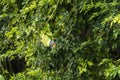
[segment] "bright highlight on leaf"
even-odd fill
[[[0,80],[5,80],[3,76],[1,74],[0,76]]]

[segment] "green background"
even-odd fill
[[[1,63],[0,68],[0,74],[3,75],[6,80],[119,80],[120,76],[120,0],[0,0],[0,59]],[[23,71],[16,74],[7,70],[6,59],[13,60],[14,56],[12,55],[16,55],[20,58],[25,58],[25,66]],[[40,36],[42,30],[46,34],[50,32],[54,35],[51,36],[57,39],[57,45],[55,48],[45,47],[41,42],[41,38]]]

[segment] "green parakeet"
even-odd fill
[[[49,44],[51,40],[51,39],[48,35],[42,34],[41,35],[41,42],[42,42],[44,46],[49,46]]]
[[[51,48],[56,47],[56,44],[53,38],[53,35],[49,27],[51,26],[47,23],[46,24],[43,30],[41,30],[40,34],[41,40],[40,38],[41,41],[45,47],[53,47]]]
[[[45,47],[56,47],[56,43],[55,42],[53,38],[52,40],[52,36],[53,36],[51,32],[47,32],[46,34],[43,32],[41,32],[40,37],[41,37],[41,41]]]

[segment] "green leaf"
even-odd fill
[[[5,80],[3,76],[1,74],[0,76],[0,80]]]
[[[0,15],[0,18],[3,18],[8,16],[8,14],[4,13]]]

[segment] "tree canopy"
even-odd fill
[[[0,74],[3,75],[6,80],[97,80],[95,79],[102,80],[116,80],[120,79],[120,0],[1,0],[0,3]],[[54,48],[49,46],[44,46],[46,39],[43,39],[42,36],[43,34],[51,39],[55,39],[56,46]],[[48,45],[47,41],[45,45]]]

